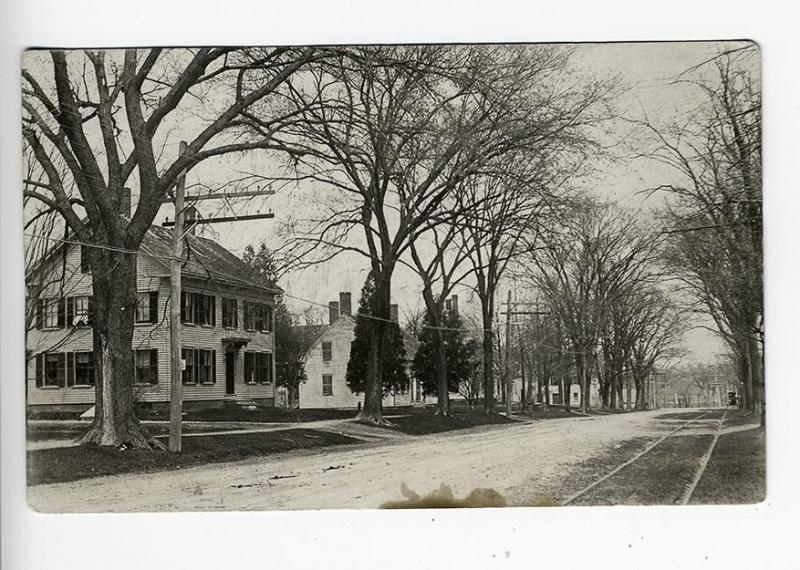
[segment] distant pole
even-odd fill
[[[529,396],[526,389],[525,359],[525,355],[522,331],[520,326],[518,338],[520,350],[520,363],[521,385],[521,408],[524,412],[526,408],[526,400]]]
[[[510,353],[511,331],[512,299],[512,291],[509,289],[507,297],[506,328],[505,364],[506,394],[506,413],[507,417],[510,417],[512,413],[512,397],[513,385],[510,370]]]
[[[182,352],[180,315],[181,311],[181,278],[182,238],[184,222],[184,199],[186,170],[182,170],[177,179],[175,189],[175,224],[172,240],[172,259],[170,263],[171,298],[170,309],[170,335],[171,369],[169,447],[170,452],[181,452],[182,423]],[[180,155],[186,153],[187,145],[185,141],[180,142]]]

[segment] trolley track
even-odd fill
[[[574,504],[687,504],[704,473],[717,442],[728,410],[723,410],[720,418],[713,418],[721,410],[706,410],[671,430],[626,461],[562,501],[563,506]],[[700,422],[706,423],[709,419],[718,421],[713,434],[694,434],[678,438],[672,437]],[[679,460],[673,459],[678,454]]]

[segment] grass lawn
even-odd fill
[[[223,407],[218,408],[190,411],[183,416],[184,421],[223,421],[269,423],[297,423],[324,420],[349,419],[355,418],[357,410],[329,409],[285,409],[269,407],[251,410],[235,407]],[[143,410],[137,413],[141,420],[168,420],[168,413]]]
[[[721,434],[705,471],[691,499],[691,504],[750,504],[764,501],[766,494],[766,446],[765,429],[755,426],[743,430]],[[726,420],[724,428],[733,427],[742,424],[742,419],[737,413],[730,423]],[[744,424],[759,420],[745,416]]]
[[[52,424],[28,424],[26,434],[28,442],[37,442],[49,440],[74,440],[83,434],[89,427],[89,421],[83,424],[67,423],[62,425]],[[236,430],[241,428],[237,426],[221,426],[217,424],[207,425],[183,425],[183,433],[199,433]],[[146,428],[151,435],[156,437],[168,435],[169,428],[168,424],[146,424]]]
[[[231,461],[300,449],[316,448],[337,445],[360,443],[360,440],[339,434],[307,429],[288,429],[263,433],[237,434],[184,438],[182,453],[178,454],[154,450],[132,450],[120,451],[116,448],[93,446],[78,446],[27,451],[28,485],[63,482],[100,476],[139,472],[146,473],[179,469],[201,464]]]
[[[510,420],[501,415],[488,415],[476,410],[455,412],[450,416],[435,415],[435,408],[428,408],[423,412],[417,412],[409,415],[389,418],[390,425],[386,429],[396,430],[411,435],[424,435],[469,428],[484,425],[503,424],[514,423],[514,420]]]

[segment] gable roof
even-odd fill
[[[351,321],[355,326],[355,319],[351,315],[345,314],[340,314],[339,318],[331,324],[325,325],[297,325],[293,327],[303,333],[303,347],[306,357],[313,347],[320,342],[327,332],[332,329],[344,319]]]
[[[182,275],[186,277],[223,282],[235,285],[269,289],[274,293],[282,293],[282,289],[218,243],[210,239],[187,234],[184,243]],[[140,250],[152,256],[154,260],[164,268],[166,276],[170,275],[168,259],[172,254],[172,230],[153,225],[143,239]]]
[[[188,234],[185,236],[183,256],[185,260],[182,266],[182,276],[225,283],[230,285],[266,289],[273,293],[282,293],[283,289],[256,271],[234,254],[213,240]],[[172,255],[172,230],[151,224],[139,248],[142,253],[147,254],[156,266],[161,267],[163,271],[158,276],[170,276],[169,259]],[[77,245],[70,242],[57,244],[36,263],[27,273],[26,278],[29,278],[43,267],[45,263],[66,246]]]

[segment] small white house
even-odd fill
[[[357,408],[363,404],[364,394],[352,392],[347,385],[346,376],[350,353],[351,344],[354,338],[355,319],[352,315],[352,298],[350,292],[342,292],[339,301],[330,301],[329,306],[329,325],[307,325],[308,332],[317,333],[308,335],[312,338],[304,358],[304,371],[306,378],[298,387],[298,407],[307,409],[320,408]],[[411,391],[389,395],[384,397],[383,403],[384,407],[412,405]],[[396,316],[396,306],[391,313]]]

